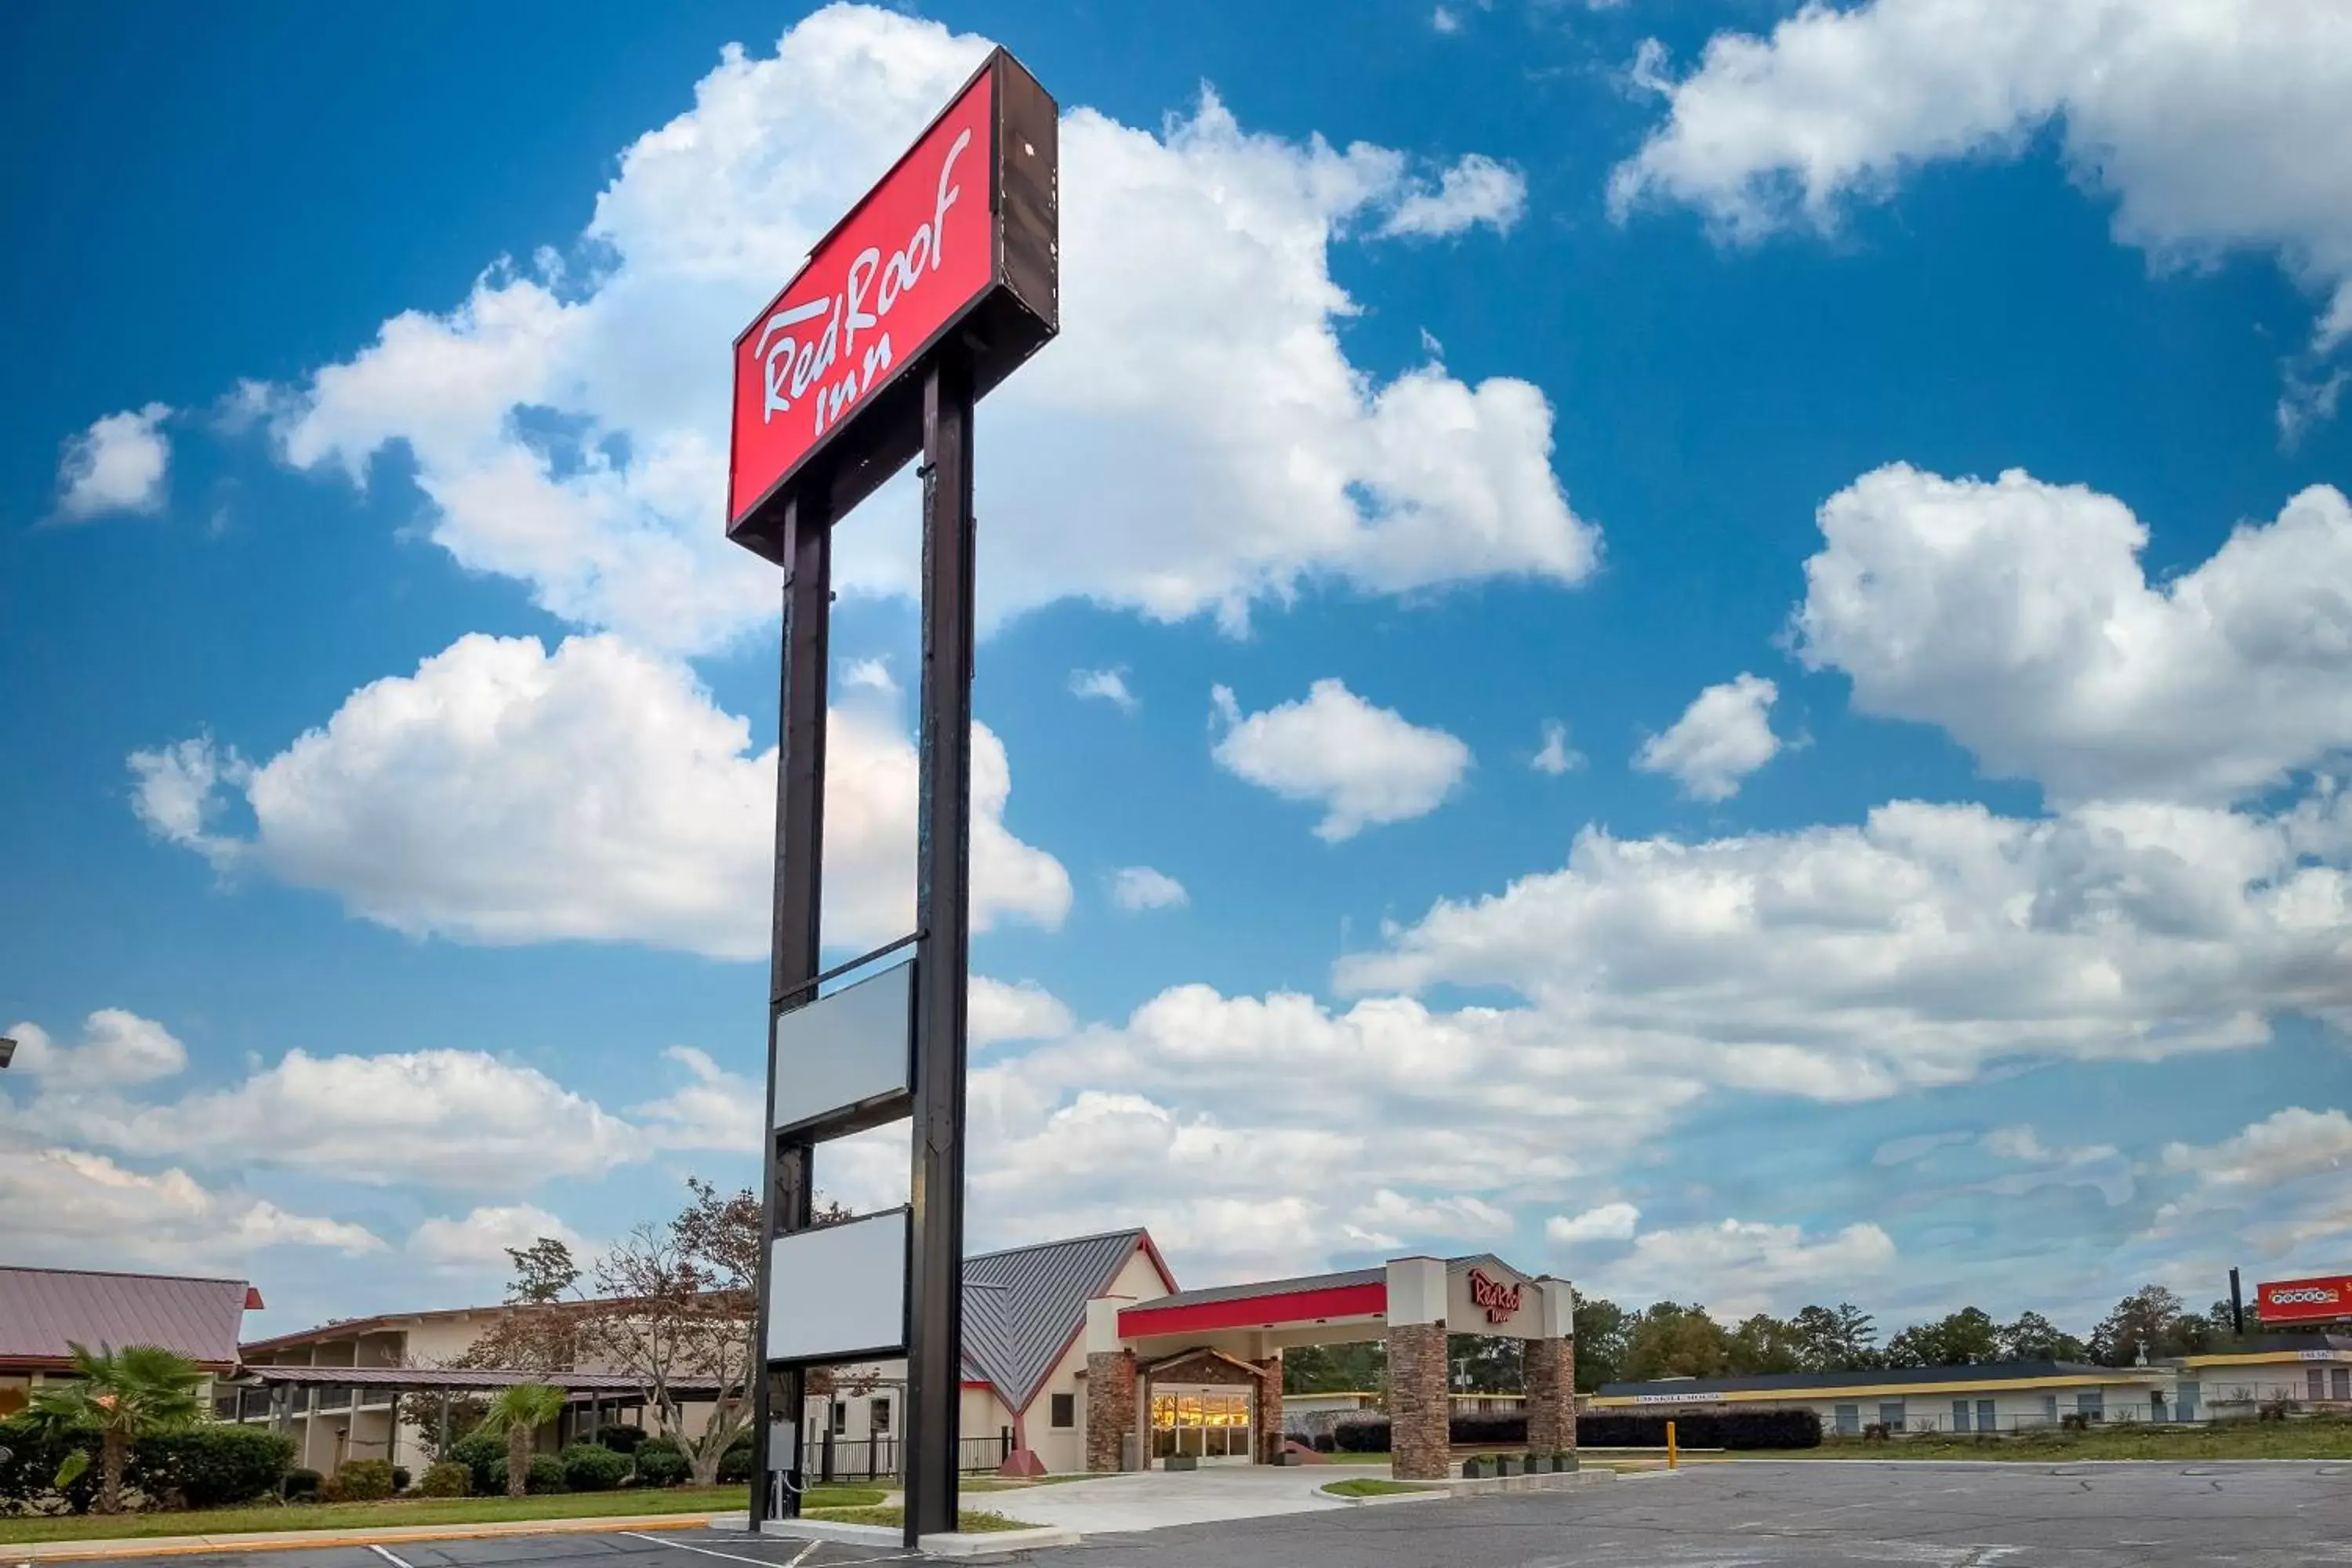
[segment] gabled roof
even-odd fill
[[[246,1280],[8,1267],[0,1266],[0,1364],[63,1363],[69,1358],[71,1342],[95,1350],[136,1344],[162,1346],[208,1368],[223,1369],[236,1364],[243,1313],[262,1304],[258,1295]]]
[[[1020,1247],[966,1258],[963,1302],[963,1362],[966,1377],[988,1383],[1011,1411],[1024,1411],[1085,1326],[1087,1301],[1107,1290],[1136,1250],[1142,1248],[1169,1285],[1174,1284],[1147,1234],[1139,1228]]]

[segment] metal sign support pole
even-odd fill
[[[918,966],[913,1101],[912,1230],[906,1543],[912,1550],[921,1535],[955,1531],[958,1524],[967,997],[975,527],[972,507],[972,391],[968,366],[951,342],[931,358],[923,388],[924,513],[918,921],[922,935]]]
[[[761,1108],[764,1124],[775,1101],[776,1023],[784,1012],[815,1000],[812,982],[820,973],[819,910],[821,895],[829,628],[831,521],[821,485],[809,485],[788,505],[783,531],[791,572],[784,586],[767,1096]],[[769,1239],[811,1226],[814,1192],[812,1142],[769,1133],[764,1137],[763,1240],[758,1261],[758,1307],[751,1370],[754,1459],[748,1522],[754,1533],[771,1515],[772,1465],[786,1471],[780,1516],[796,1517],[808,1450],[802,1368],[770,1370],[767,1363],[772,1290]],[[775,1463],[769,1451],[773,1422],[789,1420],[799,1434],[797,1452]]]

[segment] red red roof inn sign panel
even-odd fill
[[[1052,101],[1011,56],[998,49],[876,186],[812,249],[809,260],[735,340],[728,517],[730,536],[775,559],[774,520],[758,515],[826,456],[832,516],[843,515],[914,455],[919,440],[920,366],[931,348],[960,332],[971,355],[974,397],[983,395],[1054,335],[1056,325],[1055,121]]]
[[[2352,1276],[2334,1276],[2261,1283],[2257,1287],[2257,1315],[2263,1324],[2310,1323],[2352,1319]]]

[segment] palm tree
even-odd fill
[[[103,1347],[95,1354],[80,1344],[68,1342],[76,1381],[41,1389],[32,1403],[44,1420],[66,1426],[95,1427],[100,1435],[101,1476],[97,1508],[102,1514],[121,1511],[123,1473],[133,1444],[142,1435],[193,1421],[201,1409],[195,1390],[203,1375],[192,1360],[153,1345],[131,1345],[118,1352]],[[76,1448],[60,1468],[54,1483],[61,1491],[88,1469],[88,1450]]]
[[[559,1417],[568,1398],[565,1390],[543,1384],[520,1384],[504,1389],[493,1399],[478,1430],[489,1433],[504,1431],[507,1441],[507,1495],[510,1498],[525,1497],[535,1429]]]

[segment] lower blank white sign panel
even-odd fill
[[[910,1210],[898,1208],[843,1223],[778,1237],[772,1242],[767,1355],[771,1362],[823,1362],[904,1354],[907,1342]]]

